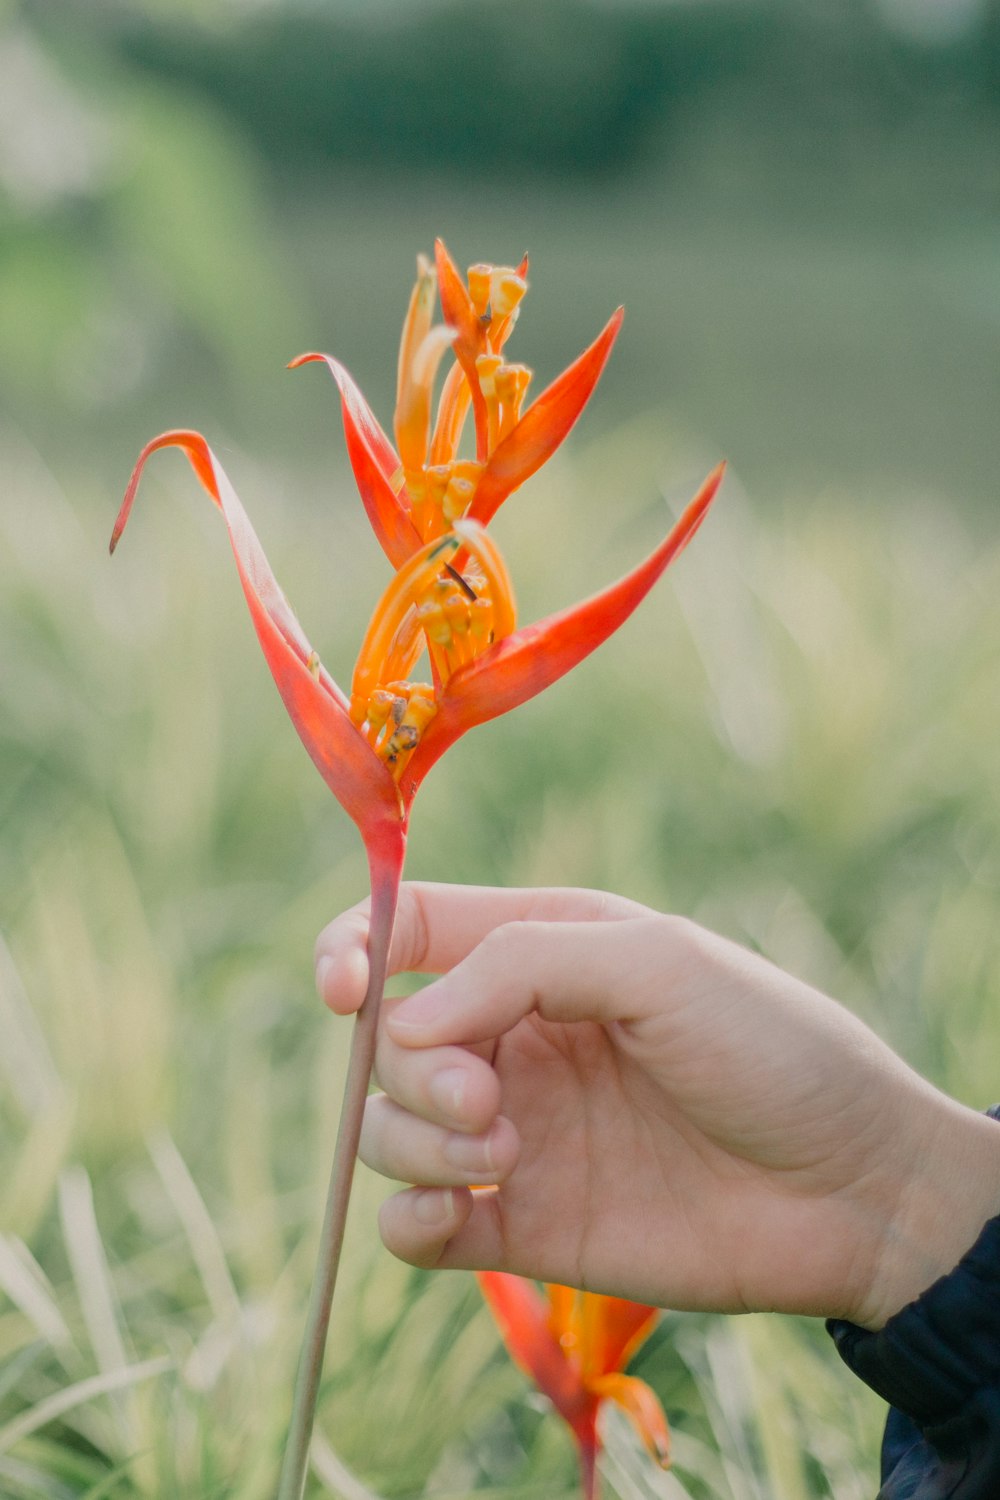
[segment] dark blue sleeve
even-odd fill
[[[874,1333],[842,1320],[830,1320],[827,1325],[842,1358],[854,1372],[891,1405],[883,1442],[880,1500],[1000,1500],[1000,1216],[987,1222],[975,1244],[956,1267]],[[1000,1120],[1000,1105],[988,1113]]]

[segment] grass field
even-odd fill
[[[85,475],[70,496],[27,442],[8,435],[4,463],[23,502],[0,517],[0,907],[5,944],[0,975],[0,1493],[21,1497],[261,1497],[273,1488],[348,1035],[312,996],[310,948],[318,926],[365,889],[357,838],[306,762],[258,658],[220,526],[177,460],[161,459],[112,569],[103,548],[115,501]],[[870,507],[843,485],[757,504],[737,470],[699,540],[619,637],[545,698],[467,738],[433,774],[415,811],[408,872],[448,881],[597,883],[691,915],[757,948],[855,1007],[927,1074],[977,1107],[991,1103],[1000,1073],[1000,948],[995,919],[1000,866],[995,710],[1000,682],[1000,541],[982,545],[977,518],[926,500]],[[508,1363],[469,1277],[420,1275],[392,1262],[376,1241],[373,1212],[383,1187],[361,1173],[330,1347],[311,1494],[539,1497],[573,1492],[572,1447]],[[627,1433],[611,1430],[607,1483],[620,1496],[863,1500],[872,1490],[881,1406],[842,1369],[818,1326],[761,1316],[728,1321],[668,1313],[636,1366],[661,1394],[676,1435],[676,1469],[651,1478]],[[586,434],[503,513],[501,529],[525,619],[581,595],[641,554],[712,454],[667,409]],[[295,490],[243,450],[225,459],[299,614],[335,671],[344,676],[384,568],[347,491],[320,474]]]
[[[547,382],[625,301],[628,320],[598,397],[563,452],[496,519],[525,620],[590,593],[646,553],[710,466],[730,459],[725,491],[694,545],[617,637],[552,692],[457,744],[423,788],[413,817],[407,873],[441,881],[602,886],[693,917],[751,946],[852,1006],[929,1078],[980,1109],[1000,1095],[1000,756],[1000,535],[996,523],[996,215],[976,142],[953,142],[944,119],[872,160],[860,134],[849,180],[799,142],[780,152],[733,120],[697,118],[671,141],[665,168],[589,185],[331,173],[315,184],[268,182],[225,122],[189,96],[137,85],[84,59],[54,116],[51,196],[0,205],[9,235],[0,284],[0,643],[0,1497],[4,1500],[270,1500],[274,1490],[350,1033],[314,997],[311,952],[318,928],[366,891],[360,842],[296,743],[256,648],[221,524],[176,455],[157,458],[113,566],[105,548],[121,491],[141,442],[170,425],[202,427],[230,472],[305,629],[342,682],[387,573],[348,479],[333,389],[319,369],[287,374],[281,364],[305,347],[339,353],[386,416],[414,252],[443,232],[461,262],[532,253],[532,290],[514,348]],[[359,1173],[324,1381],[309,1500],[457,1500],[472,1493],[527,1500],[575,1493],[570,1439],[507,1359],[470,1276],[420,1274],[390,1260],[374,1230],[383,1183]],[[634,1364],[661,1396],[675,1433],[675,1469],[652,1475],[628,1430],[609,1424],[606,1485],[621,1500],[860,1500],[873,1494],[883,1407],[843,1369],[818,1324],[761,1315],[730,1320],[668,1312]]]

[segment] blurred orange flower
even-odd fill
[[[658,1309],[624,1299],[548,1284],[543,1297],[531,1281],[506,1273],[481,1272],[478,1281],[513,1359],[533,1380],[572,1429],[579,1450],[584,1496],[590,1500],[597,1494],[596,1459],[601,1446],[597,1423],[603,1401],[613,1401],[628,1414],[653,1457],[665,1468],[669,1462],[669,1431],[664,1413],[653,1391],[641,1380],[622,1373],[636,1349],[647,1338],[657,1318]]]

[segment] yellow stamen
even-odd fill
[[[470,297],[476,313],[480,318],[485,317],[490,300],[493,280],[495,272],[492,266],[480,262],[468,268],[467,280]]]
[[[453,531],[480,566],[485,580],[484,595],[492,606],[492,632],[494,640],[500,640],[512,633],[516,626],[516,609],[511,581],[505,564],[493,540],[483,527],[476,522],[465,519],[454,522]]]
[[[369,697],[366,707],[366,718],[371,730],[376,731],[382,728],[387,721],[394,702],[395,696],[392,692],[386,689],[378,689]]]
[[[452,471],[450,465],[432,465],[422,472],[420,488],[420,500],[412,505],[413,520],[424,540],[428,541],[441,536],[446,529],[442,517],[443,500]]]
[[[490,302],[493,319],[507,318],[522,300],[527,290],[527,281],[510,267],[498,267],[493,270],[490,285]]]
[[[450,535],[429,542],[410,558],[389,583],[374,613],[361,646],[352,682],[352,697],[366,700],[379,684],[383,665],[390,652],[390,648],[408,610],[427,584],[431,583],[445,563],[453,557],[460,544],[456,536]]]
[[[496,353],[486,353],[478,356],[476,360],[476,370],[487,410],[488,417],[487,436],[487,454],[492,452],[498,439],[500,420],[500,411],[496,383],[496,376],[502,366],[502,356]]]
[[[442,514],[445,523],[450,526],[455,520],[464,516],[470,505],[475,493],[475,486],[469,482],[454,478],[449,485],[443,501]]]
[[[437,711],[432,689],[427,684],[413,684],[409,686],[409,697],[405,711],[399,723],[379,748],[379,752],[398,776],[420,739],[424,730]]]
[[[445,618],[454,634],[464,636],[468,634],[470,623],[470,603],[460,591],[456,588],[444,602],[442,606]]]
[[[485,598],[477,598],[470,606],[470,632],[474,642],[478,645],[490,643],[491,637],[493,610],[489,600]]]
[[[495,378],[496,389],[502,408],[499,436],[500,442],[506,437],[516,424],[520,417],[521,408],[532,374],[531,370],[520,364],[502,365]]]
[[[484,396],[488,400],[496,397],[495,382],[495,375],[502,365],[502,357],[495,353],[484,353],[476,357],[476,369],[479,377],[480,387]]]
[[[450,627],[439,602],[429,601],[419,606],[418,613],[421,626],[429,642],[447,649],[450,645],[452,637]]]
[[[484,466],[476,460],[456,460],[451,468],[452,477],[476,484],[481,476]]]
[[[517,272],[508,268],[495,268],[491,287],[492,315],[487,334],[488,344],[493,351],[500,351],[512,333],[519,315],[520,303],[528,289],[526,280]]]

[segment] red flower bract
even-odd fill
[[[127,522],[144,465],[152,453],[169,445],[181,448],[226,521],[243,588],[265,657],[293,723],[325,781],[357,824],[370,854],[405,834],[411,803],[421,781],[442,753],[468,729],[524,703],[576,665],[622,624],[699,526],[720,485],[722,465],[713,472],[663,542],[629,574],[588,601],[516,630],[512,589],[496,547],[481,530],[505,499],[550,456],[574,423],[597,382],[622,321],[620,309],[593,344],[522,414],[521,407],[531,372],[504,363],[501,351],[514,323],[527,268],[472,267],[468,289],[440,243],[437,258],[444,308],[453,326],[430,326],[435,272],[422,258],[401,348],[396,451],[345,368],[328,355],[303,354],[292,365],[324,360],[340,389],[347,446],[361,495],[376,535],[397,572],[376,609],[358,663],[350,698],[330,678],[286,602],[238,497],[204,437],[193,431],[169,431],[147,443],[135,467],[112,536],[112,551]],[[458,379],[446,379],[433,437],[430,428],[431,389],[441,356],[453,347]],[[472,405],[482,461],[457,458],[465,411]],[[429,652],[432,683],[412,683],[407,676],[424,649]]]
[[[643,1381],[622,1373],[631,1356],[649,1334],[658,1316],[658,1309],[620,1298],[548,1284],[545,1298],[525,1279],[502,1272],[481,1272],[477,1278],[513,1360],[532,1378],[570,1427],[578,1446],[585,1497],[590,1500],[596,1492],[596,1458],[601,1446],[597,1423],[602,1402],[613,1401],[628,1414],[652,1456],[664,1467],[669,1461],[669,1432],[663,1411],[651,1389]]]

